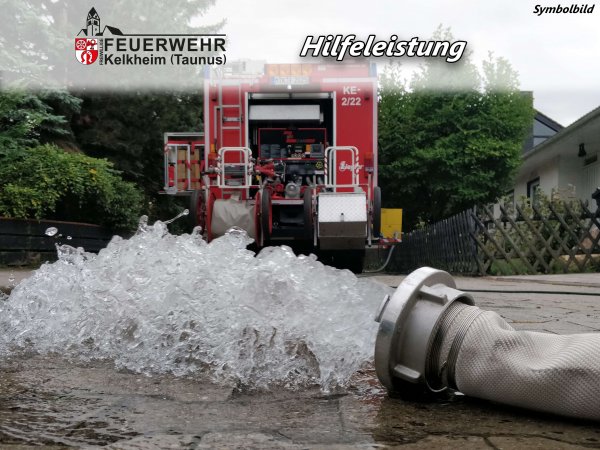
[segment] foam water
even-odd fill
[[[43,353],[56,353],[84,360],[100,358],[113,360],[117,367],[150,374],[170,372],[180,376],[207,372],[215,381],[257,388],[279,385],[295,388],[318,383],[325,391],[344,385],[355,371],[372,357],[377,324],[372,320],[377,307],[389,289],[382,285],[324,265],[311,256],[297,256],[287,247],[268,247],[256,255],[245,247],[251,242],[244,230],[232,229],[226,235],[207,244],[196,229],[192,234],[171,235],[162,221],[149,226],[143,218],[136,234],[128,241],[117,236],[97,255],[65,245],[57,246],[59,260],[52,264],[45,264],[15,288],[8,299],[0,304],[0,355],[6,356],[25,349]]]

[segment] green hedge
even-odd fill
[[[110,162],[76,153],[67,153],[53,145],[43,145],[38,147],[0,152],[0,216],[15,218],[53,219],[96,223],[118,230],[129,230],[135,228],[141,211],[143,197],[139,189],[133,184],[122,180],[120,171],[115,170]]]

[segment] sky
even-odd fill
[[[221,31],[228,35],[227,60],[245,59],[264,60],[271,63],[309,62],[298,55],[307,35],[352,34],[364,39],[371,33],[385,39],[394,34],[407,41],[414,36],[427,40],[439,25],[450,27],[455,39],[467,41],[475,62],[481,62],[491,51],[495,56],[507,58],[519,75],[522,90],[534,91],[534,107],[561,124],[566,126],[600,105],[600,5],[595,5],[592,14],[547,14],[539,16],[534,13],[535,6],[557,6],[559,0],[551,0],[544,3],[539,0],[372,0],[368,1],[346,0],[304,0],[300,2],[285,0],[262,0],[248,1],[219,0],[204,17],[197,19],[201,23],[212,23],[224,18],[227,22]],[[407,78],[415,66],[414,62],[401,58]],[[561,6],[572,4],[562,1]]]

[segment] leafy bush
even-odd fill
[[[103,159],[92,158],[81,154],[67,153],[52,144],[37,147],[17,150],[0,155],[0,215],[15,218],[26,218],[68,220],[98,223],[117,230],[133,229],[136,225],[142,207],[142,195],[134,184],[123,181],[118,170],[113,169],[113,164]]]

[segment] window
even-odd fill
[[[533,128],[533,143],[534,147],[540,144],[549,138],[556,134],[556,130],[555,130],[544,124],[535,118]]]
[[[540,188],[540,178],[538,177],[527,183],[527,198],[534,200],[536,191]]]

